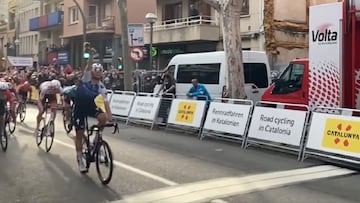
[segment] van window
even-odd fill
[[[268,75],[267,68],[266,64],[262,63],[244,63],[244,71],[245,83],[247,84],[251,83],[255,84],[258,88],[267,88],[268,86]]]
[[[282,74],[279,78],[275,84],[275,87],[273,91],[274,94],[286,94],[292,92],[299,91],[302,87],[302,83],[305,66],[302,64],[289,64],[289,65]]]
[[[177,83],[191,83],[192,78],[193,79],[197,79],[200,83],[207,84],[219,84],[220,68],[221,64],[219,63],[215,63],[217,64],[184,64],[178,65],[177,77],[176,79]]]

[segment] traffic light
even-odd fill
[[[88,42],[84,42],[83,45],[83,56],[86,60],[87,59],[90,57],[90,43]]]
[[[117,61],[118,59],[118,70],[122,71],[123,69],[123,62],[122,57],[118,57]]]

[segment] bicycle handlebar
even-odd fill
[[[119,134],[119,130],[118,123],[114,122],[116,123],[108,123],[101,127],[114,127],[112,128],[114,128],[112,134],[115,134],[117,131]],[[99,125],[92,125],[90,129],[91,134],[90,132],[91,135],[93,133],[91,132],[98,130],[100,127]]]

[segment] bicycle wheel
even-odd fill
[[[43,118],[40,122],[40,126],[39,126],[40,128],[38,129],[42,129],[37,133],[36,138],[37,147],[38,145],[39,147],[42,142],[44,133],[46,132],[45,120]]]
[[[6,130],[4,128],[4,132],[3,135],[0,135],[0,140],[1,138],[0,143],[1,147],[4,152],[7,150],[8,144],[8,138]]]
[[[84,137],[83,141],[82,150],[82,154],[84,158],[85,156],[86,164],[86,168],[88,169],[90,168],[91,160],[91,153],[90,144],[87,138],[85,139]],[[88,171],[88,170],[84,172],[82,173],[87,173]]]
[[[45,146],[46,152],[49,152],[51,150],[53,143],[54,139],[54,135],[55,129],[54,122],[52,121],[50,121],[47,126],[46,128],[45,135]]]
[[[26,115],[26,105],[27,104],[23,103],[18,107],[18,115],[19,113],[20,122],[24,122]]]
[[[107,184],[111,181],[113,170],[113,159],[112,152],[109,145],[106,141],[102,140],[99,144],[99,145],[96,152],[96,167],[98,176],[102,184],[106,185]],[[109,171],[106,176],[105,174],[101,172],[100,168],[100,164],[103,164]]]
[[[16,119],[15,122],[12,118],[11,114],[9,113],[8,112],[6,122],[8,129],[11,135],[12,134],[13,134],[16,128]]]
[[[71,124],[71,120],[68,120],[67,117],[66,112],[67,111],[63,110],[63,122],[64,128],[66,132],[66,133],[70,133],[72,129]]]

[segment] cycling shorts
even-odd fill
[[[81,99],[77,97],[74,102],[74,109],[73,120],[75,121],[74,125],[76,130],[84,130],[85,128],[85,119],[88,117],[94,117],[96,118],[100,113],[104,113],[103,112],[100,108],[99,109],[96,105],[94,100],[85,99]]]
[[[41,100],[41,104],[44,106],[46,103],[47,101],[49,105],[50,104],[56,103],[57,105],[57,98],[56,94],[45,94],[43,98]],[[39,97],[41,93],[39,91]]]
[[[6,110],[7,100],[5,99],[0,99],[0,116],[4,116],[6,112]]]
[[[23,90],[19,90],[18,94],[22,101],[26,101],[28,96],[28,91]]]

